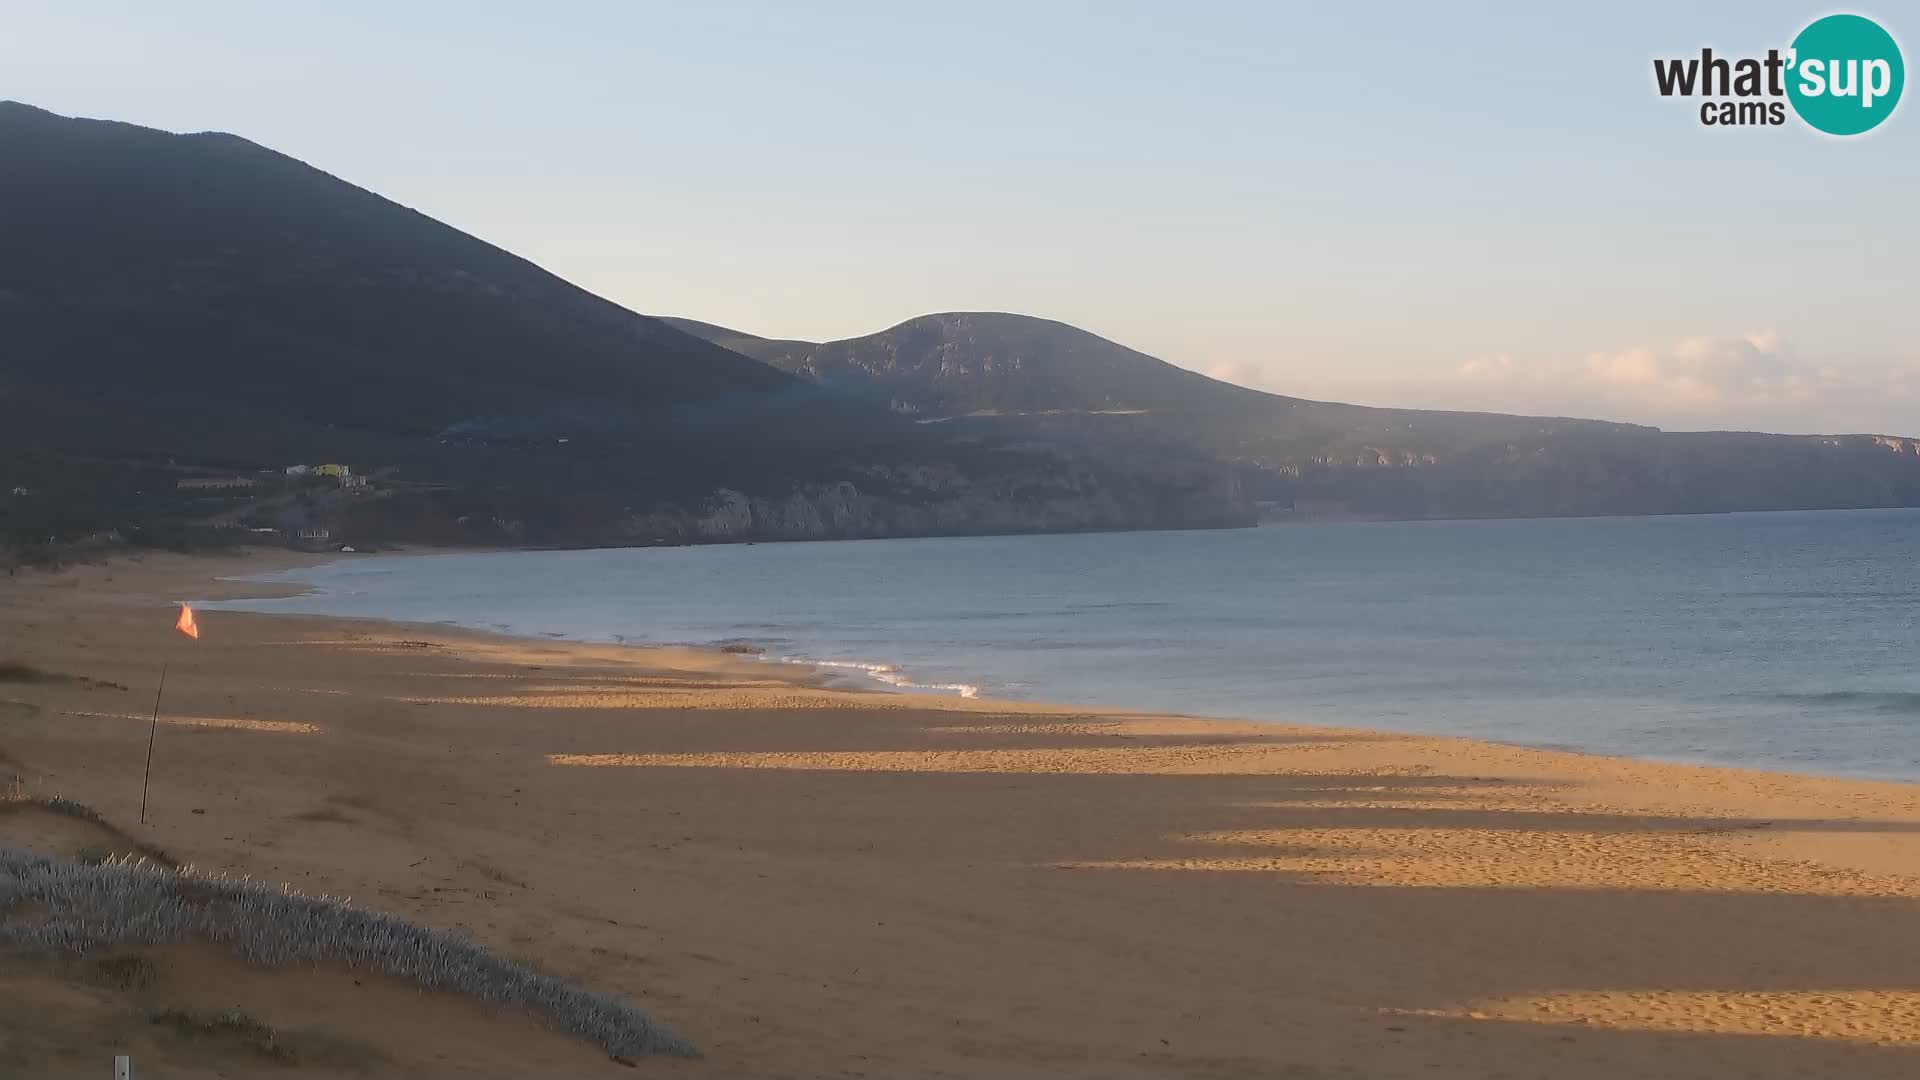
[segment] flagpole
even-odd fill
[[[149,742],[143,779],[142,797],[139,822],[144,825],[148,799],[148,792],[158,715],[169,663],[163,662],[150,725]]]

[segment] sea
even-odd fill
[[[1436,733],[1659,760],[1740,765],[1814,774],[1920,781],[1920,510],[1874,510],[1629,518],[1310,524],[1236,530],[985,537],[393,556],[363,555],[259,578],[310,585],[297,597],[212,603],[205,607],[396,619],[591,642],[756,646],[767,663],[806,663],[876,689],[1082,704],[1092,707]]]

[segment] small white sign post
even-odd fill
[[[132,1069],[130,1056],[125,1055],[119,1055],[114,1058],[114,1080],[132,1080]]]

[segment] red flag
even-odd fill
[[[182,603],[180,613],[174,629],[196,641],[199,637],[199,630],[192,609],[187,604]]]

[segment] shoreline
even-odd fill
[[[801,653],[787,654],[749,636],[713,641],[630,641],[620,636],[596,637],[512,629],[499,624],[463,623],[455,620],[431,621],[293,611],[271,611],[241,607],[213,609],[246,611],[300,618],[333,618],[463,632],[531,642],[562,642],[630,648],[708,651],[762,663],[810,669],[824,686],[855,692],[948,696],[999,704],[1007,708],[1066,709],[1087,712],[1112,712],[1120,705],[1053,697],[1009,698],[982,691],[991,672],[963,672],[964,681],[925,683],[914,681],[910,667],[890,657],[818,658]],[[1289,715],[1237,716],[1195,711],[1152,709],[1165,715],[1230,724],[1274,725],[1413,737],[1452,738],[1491,745],[1673,766],[1737,770],[1809,778],[1920,786],[1920,776],[1870,771],[1822,770],[1816,765],[1795,769],[1772,761],[1717,758],[1706,751],[1697,756],[1624,753],[1563,742],[1505,740],[1482,735],[1304,720]],[[476,554],[510,554],[524,549],[411,547],[403,550],[344,556],[334,553],[290,553],[266,572],[275,574],[354,563],[365,558],[458,556]],[[245,598],[220,597],[215,603],[243,603],[249,599],[293,599],[325,593],[327,585],[294,582],[284,590]],[[220,579],[235,585],[279,586],[248,579],[259,575]],[[752,652],[727,647],[735,644],[749,646]],[[591,551],[624,549],[537,549]],[[283,553],[266,551],[269,558]]]
[[[1920,789],[1912,785],[1638,760],[1431,736],[831,688],[816,674],[703,650],[598,645],[324,616],[206,612],[198,643],[174,635],[167,607],[179,589],[244,590],[233,561],[157,556],[0,583],[0,635],[11,658],[63,679],[0,683],[0,755],[35,791],[74,798],[184,862],[338,896],[475,938],[537,968],[632,1000],[702,1048],[703,1061],[642,1064],[681,1075],[1203,1075],[1899,1076],[1919,1070]],[[148,826],[134,826],[152,676],[171,660]],[[295,1008],[290,972],[254,976],[260,1009]],[[627,1075],[590,1054],[531,1071]],[[331,1021],[371,1042],[379,1019],[344,1007]]]

